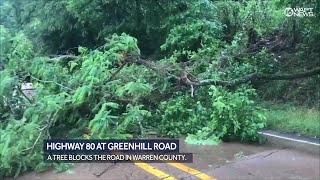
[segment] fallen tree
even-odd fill
[[[136,138],[147,135],[151,132],[159,134],[160,136],[177,137],[181,135],[187,135],[187,142],[194,144],[216,144],[221,141],[234,140],[240,141],[259,142],[258,130],[264,127],[264,117],[261,110],[254,102],[255,90],[248,85],[250,81],[261,79],[273,80],[301,78],[319,74],[319,68],[302,73],[290,74],[278,74],[274,75],[257,73],[250,74],[248,70],[244,71],[244,76],[229,80],[220,74],[233,74],[232,69],[219,74],[207,65],[205,73],[199,74],[192,74],[188,71],[195,62],[155,61],[141,58],[136,39],[125,34],[120,35],[113,35],[103,49],[91,49],[79,47],[79,55],[43,56],[35,56],[33,52],[25,52],[11,55],[8,62],[0,73],[0,101],[1,135],[2,157],[0,167],[5,175],[13,175],[30,168],[35,169],[41,169],[49,165],[43,163],[41,153],[43,139],[52,138],[82,138],[85,132],[87,137],[98,139],[119,138]],[[36,91],[35,97],[31,98],[24,96],[20,86],[26,80],[34,84]],[[185,87],[191,88],[191,95],[185,91]],[[212,78],[212,73],[216,73],[216,79]],[[31,49],[26,45],[22,49]],[[17,53],[23,50],[11,50]],[[218,62],[213,60],[207,64]],[[90,128],[89,132],[83,131]]]

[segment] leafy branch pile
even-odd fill
[[[64,165],[42,163],[42,140],[49,138],[82,138],[85,132],[93,139],[128,138],[139,138],[155,132],[161,136],[176,137],[187,134],[186,142],[197,144],[216,144],[221,141],[237,140],[242,141],[259,141],[258,130],[264,127],[263,110],[256,105],[255,100],[257,95],[251,83],[261,79],[280,79],[287,76],[264,74],[278,72],[276,61],[269,61],[272,54],[272,47],[262,48],[259,44],[263,38],[267,38],[272,32],[285,31],[286,27],[277,28],[287,20],[285,16],[280,14],[276,1],[264,2],[249,1],[245,3],[230,1],[224,3],[205,0],[164,2],[137,0],[133,3],[125,1],[112,1],[60,0],[56,1],[46,0],[29,2],[15,1],[4,1],[0,3],[1,13],[13,15],[1,19],[0,32],[1,53],[0,70],[0,127],[1,131],[0,146],[0,176],[16,176],[29,169],[42,170],[51,165],[64,169]],[[36,93],[31,96],[24,93],[21,86],[24,82],[32,83]],[[311,29],[308,33],[313,38],[317,32],[310,27],[310,23],[306,22],[305,27]],[[292,78],[319,74],[317,69]],[[264,24],[264,20],[270,22],[272,18],[272,24]],[[315,42],[301,42],[307,45]],[[262,11],[278,13],[262,13]],[[288,21],[287,26],[293,25]]]

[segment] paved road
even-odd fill
[[[51,171],[40,173],[27,173],[17,178],[18,180],[49,179],[167,179],[220,179],[274,179],[310,179],[315,180],[319,179],[320,159],[318,154],[310,154],[296,150],[288,149],[283,149],[278,147],[266,146],[258,146],[235,143],[223,143],[217,146],[201,146],[184,144],[182,139],[180,142],[180,148],[182,152],[192,152],[194,155],[194,162],[186,164],[172,163],[122,163],[110,164],[106,163],[102,164],[78,164],[73,167],[73,174],[61,173],[55,174]]]

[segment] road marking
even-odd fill
[[[166,162],[165,163],[174,167],[197,177],[202,180],[218,180],[206,174],[194,169],[180,163],[173,163],[165,161],[162,162]],[[167,180],[175,180],[177,179],[163,172],[148,164],[141,161],[133,161],[134,164],[148,172],[162,179]],[[118,154],[123,154],[125,153],[119,152],[115,153]]]
[[[181,170],[186,172],[199,178],[202,180],[217,180],[217,179],[210,176],[199,171],[184,165],[179,163],[170,163],[168,162],[166,163]]]
[[[160,179],[167,180],[175,180],[177,179],[173,177],[168,174],[164,173],[163,171],[159,170],[152,166],[148,164],[144,163],[140,161],[134,161],[134,164],[139,167],[148,172],[160,178]]]
[[[261,134],[265,135],[279,138],[293,141],[298,142],[309,144],[313,145],[320,146],[320,144],[316,143],[309,142],[307,141],[294,139],[282,136],[272,134],[263,132],[258,132]]]
[[[180,163],[174,162],[162,161],[164,162],[183,171],[195,176],[201,179],[202,180],[217,180],[217,179],[210,176],[195,169],[189,167]]]
[[[133,163],[137,166],[146,171],[163,180],[177,180],[177,179],[154,167],[148,164],[141,161],[136,160],[132,160]],[[120,152],[114,152],[114,154],[120,154],[124,155],[126,153]]]

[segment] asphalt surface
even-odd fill
[[[320,159],[319,154],[312,154],[297,150],[291,149],[285,149],[281,147],[276,147],[269,145],[252,145],[236,143],[224,143],[214,146],[208,146],[190,145],[183,143],[183,138],[180,142],[180,152],[193,153],[194,155],[193,163],[180,164],[160,163],[150,163],[146,164],[132,163],[119,163],[113,164],[109,163],[81,164],[77,164],[72,168],[73,174],[63,173],[53,173],[53,169],[42,173],[28,172],[17,178],[19,180],[29,180],[37,179],[41,180],[52,179],[168,179],[220,179],[280,179],[309,179],[316,180],[320,179]]]

